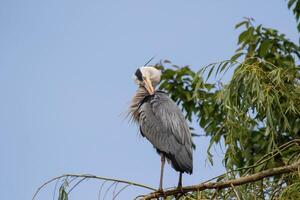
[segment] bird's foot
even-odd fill
[[[181,184],[180,183],[177,187],[177,191],[178,190],[182,193],[184,193],[183,189]]]
[[[163,188],[161,187],[159,187],[157,191],[157,192],[162,193],[164,193]]]
[[[164,188],[159,187],[161,188],[158,188],[157,193],[163,194],[162,195],[163,199],[166,199],[167,196],[166,195],[163,189]]]
[[[178,192],[179,191],[177,195],[175,195],[175,199],[178,200],[184,195],[184,191],[181,184],[180,183],[177,187]]]

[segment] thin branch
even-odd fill
[[[131,185],[125,185],[125,186],[121,188],[113,198],[113,200],[115,200],[120,193],[128,187]]]
[[[44,187],[52,182],[57,180],[61,178],[68,177],[76,177],[80,178],[95,179],[109,181],[117,182],[135,186],[147,189],[154,191],[156,191],[157,190],[153,188],[142,184],[137,183],[124,180],[116,179],[109,178],[103,177],[87,174],[63,174],[65,175],[58,176],[51,179],[42,184],[37,190],[34,195],[32,199],[33,200],[35,199],[37,195]]]
[[[101,198],[101,193],[103,188],[107,181],[105,181],[107,180],[103,181],[103,183],[102,183],[98,193],[98,200],[102,199]]]
[[[235,188],[233,184],[231,184],[231,186],[238,200],[240,200],[239,194],[238,193]]]
[[[104,194],[103,200],[105,200],[107,195],[109,191],[117,182],[113,182],[107,189],[105,193]]]
[[[265,170],[251,175],[239,178],[230,180],[223,182],[219,182],[201,183],[201,184],[184,187],[181,189],[172,189],[161,192],[157,191],[149,194],[144,197],[143,200],[148,200],[165,196],[176,195],[182,193],[192,192],[197,191],[202,191],[208,189],[222,189],[234,186],[242,185],[247,183],[254,182],[269,177],[281,174],[288,173],[293,171],[297,171],[300,166],[300,160],[290,165],[288,165],[281,167]]]
[[[251,169],[265,163],[267,161],[268,161],[273,158],[277,155],[279,154],[286,149],[290,148],[293,145],[299,145],[300,143],[300,139],[294,139],[290,141],[286,143],[285,143],[273,151],[272,151],[265,155],[261,158],[254,164],[242,169],[248,169],[243,175],[243,176],[250,172]],[[269,156],[271,157],[268,157]]]
[[[300,139],[295,139],[281,145],[278,149],[276,149],[268,153],[261,158],[255,163],[252,165],[235,169],[227,172],[218,176],[212,178],[202,183],[207,183],[216,179],[225,177],[227,175],[233,172],[235,172],[248,169],[242,176],[246,176],[250,171],[252,169],[262,164],[263,164],[267,161],[274,157],[274,155],[277,155],[279,150],[282,151],[286,149],[295,144],[300,144]],[[271,156],[271,157],[268,156],[272,155]]]
[[[58,180],[56,181],[55,186],[53,192],[53,200],[55,199],[56,192],[57,186],[59,182],[60,179],[56,179]]]
[[[80,180],[69,190],[67,194],[70,194],[75,187],[80,184],[83,180],[88,179],[85,177]]]
[[[117,182],[114,188],[113,192],[113,196],[114,198],[115,194],[117,187],[119,183]]]

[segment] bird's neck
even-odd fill
[[[139,115],[138,110],[139,106],[141,102],[146,96],[150,95],[147,90],[143,87],[139,87],[135,95],[132,100],[130,107],[130,111],[129,111],[131,116],[134,121],[138,122]]]

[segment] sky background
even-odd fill
[[[224,1],[216,0],[206,1],[194,0],[186,1],[156,0],[148,1],[134,0],[120,1],[96,0],[92,1],[58,0],[47,1],[35,0],[0,0],[0,136],[0,187],[1,199],[10,200],[31,199],[36,189],[47,179],[66,173],[88,173],[107,177],[125,179],[158,188],[160,159],[148,141],[140,136],[137,127],[133,124],[129,124],[125,116],[130,101],[136,89],[132,79],[133,72],[155,54],[154,63],[166,58],[179,65],[191,65],[194,70],[213,62],[228,59],[234,52],[239,31],[234,30],[234,25],[246,17],[256,18],[256,23],[275,28],[285,33],[290,40],[297,41],[298,36],[295,21],[284,0],[230,0]],[[195,139],[197,149],[194,153],[194,175],[184,175],[183,184],[195,184],[224,172],[221,162],[222,152],[217,150],[214,166],[205,165],[206,154],[209,138],[200,137]],[[70,195],[70,200],[96,199],[102,182],[89,180],[82,182]],[[165,187],[176,186],[178,174],[168,165],[165,169]],[[119,199],[131,199],[139,194],[150,192],[132,187],[120,195]],[[54,183],[39,194],[38,199],[53,199]],[[197,133],[203,133],[195,123]]]

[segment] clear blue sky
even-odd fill
[[[197,0],[185,1],[158,0],[146,1],[137,0],[119,1],[97,0],[92,1],[56,0],[51,1],[31,0],[0,0],[0,127],[1,137],[0,144],[1,172],[0,187],[1,199],[30,199],[38,186],[47,179],[65,173],[91,173],[96,175],[130,180],[146,184],[154,187],[158,187],[160,161],[151,145],[139,135],[137,128],[124,118],[129,102],[136,89],[132,79],[133,72],[152,56],[157,55],[154,63],[162,59],[169,59],[178,65],[189,64],[195,69],[207,64],[225,59],[232,55],[235,49],[238,32],[234,30],[234,25],[245,16],[256,18],[256,23],[279,29],[295,42],[298,36],[294,18],[288,9],[284,0],[253,0],[201,1]],[[194,155],[194,175],[184,177],[184,184],[195,184],[225,171],[220,163],[221,153],[216,158],[216,165],[212,167],[205,164],[208,139],[203,137],[195,139],[197,149]],[[100,183],[92,180],[82,183],[70,196],[71,200],[88,199],[96,199]],[[177,185],[177,174],[168,165],[165,175],[165,187]],[[39,199],[53,199],[53,184],[39,194]],[[119,199],[128,199],[144,191],[131,188],[123,193]]]

